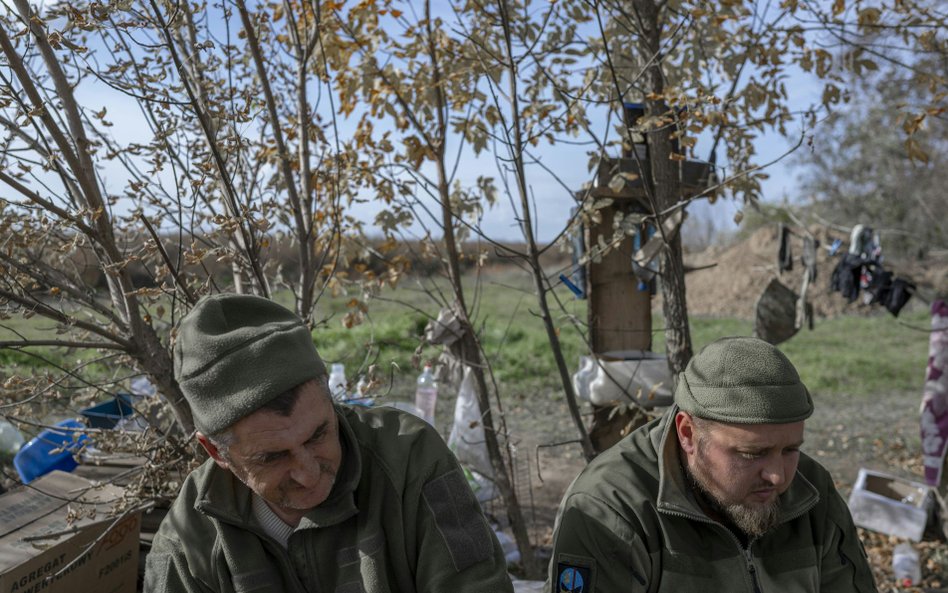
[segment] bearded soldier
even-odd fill
[[[800,449],[804,441],[804,422],[813,412],[813,400],[790,361],[776,347],[755,338],[724,338],[706,346],[680,375],[673,406],[660,418],[642,427],[591,462],[570,487],[558,511],[548,587],[553,593],[686,592],[873,592],[877,590],[850,514],[827,471]]]

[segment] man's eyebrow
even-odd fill
[[[285,450],[279,450],[277,451],[262,451],[251,454],[249,457],[252,461],[259,462],[288,452]],[[329,423],[328,420],[320,424],[311,435],[306,442],[310,442],[316,440],[324,435],[329,430]]]
[[[286,450],[282,450],[278,451],[262,451],[251,455],[250,457],[251,461],[256,462],[263,462],[269,459],[286,453]]]
[[[744,444],[737,447],[739,450],[743,450],[751,452],[760,452],[775,449],[776,445],[748,443],[750,444]],[[794,448],[799,448],[804,444],[804,440],[802,439],[799,441],[782,446],[781,449]]]
[[[329,421],[325,420],[318,426],[311,436],[307,441],[308,442],[312,441],[317,439],[327,432],[329,427]]]

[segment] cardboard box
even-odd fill
[[[94,489],[91,482],[68,473],[54,471],[32,482],[0,496],[0,593],[136,593],[138,567],[140,513],[129,514],[117,521],[108,514],[112,504],[121,494],[121,489],[112,485]]]
[[[880,532],[921,542],[928,521],[933,517],[936,499],[933,489],[926,485],[887,474],[862,468],[849,498],[849,506],[854,522],[858,526]]]

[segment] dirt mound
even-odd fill
[[[742,241],[725,246],[714,246],[702,252],[685,256],[686,268],[698,268],[716,263],[713,267],[692,271],[685,274],[689,314],[703,316],[724,316],[750,319],[754,317],[757,300],[773,276],[777,278],[785,285],[797,293],[802,286],[804,268],[801,259],[803,251],[802,231],[791,234],[790,243],[793,260],[793,270],[786,272],[778,272],[779,239],[777,225],[761,228]],[[816,226],[809,231],[821,242],[817,252],[817,277],[808,290],[808,298],[817,317],[828,317],[844,314],[869,314],[880,310],[878,306],[862,305],[862,293],[857,301],[850,303],[839,293],[830,291],[829,285],[832,272],[839,260],[839,256],[831,256],[826,248],[837,238],[844,242],[839,252],[844,253],[848,243],[848,236]],[[929,300],[935,295],[948,295],[948,258],[941,257],[918,261],[901,261],[885,259],[883,263],[885,269],[918,284],[922,296]]]

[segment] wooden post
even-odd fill
[[[636,249],[636,238],[628,235],[597,261],[590,260],[586,266],[586,288],[591,349],[593,356],[620,350],[652,350],[651,300],[654,280],[645,284],[633,273],[632,256]],[[652,216],[653,212],[645,189],[653,187],[649,155],[644,135],[635,133],[636,120],[645,113],[645,106],[627,103],[625,112],[626,124],[633,129],[631,145],[625,145],[621,159],[604,159],[600,164],[595,187],[588,193],[591,199],[611,198],[613,203],[600,210],[600,222],[585,229],[585,247],[588,254],[600,244],[600,236],[608,245],[614,236],[613,224],[617,217],[633,215]],[[594,406],[594,421],[589,434],[597,451],[602,451],[616,441],[642,415],[633,409],[628,415],[603,413],[602,407]],[[712,165],[703,162],[685,161],[681,166],[682,186],[684,195],[694,195],[706,187]],[[621,190],[612,189],[610,181],[619,174],[625,179]],[[644,225],[638,225],[639,247],[646,242]],[[621,425],[622,431],[615,430],[617,423]],[[606,422],[602,419],[612,417]]]

